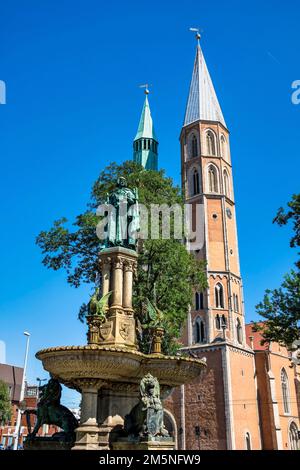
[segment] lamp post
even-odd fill
[[[28,356],[29,346],[30,334],[26,330],[23,334],[27,337],[25,354],[23,372],[21,388],[20,397],[20,403],[24,400],[25,384],[26,376],[26,372]],[[17,420],[15,429],[14,438],[14,443],[13,450],[17,450],[18,446],[19,435],[20,429],[22,412],[19,406],[18,411]]]

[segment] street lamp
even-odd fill
[[[20,403],[23,402],[24,398],[25,386],[26,373],[28,356],[29,346],[30,335],[31,334],[26,331],[25,330],[24,334],[27,338],[26,345],[24,363],[22,380],[20,396]],[[18,407],[18,412],[17,419],[14,436],[14,443],[13,450],[17,450],[18,446],[19,434],[20,430],[21,420],[22,413],[20,407]]]
[[[38,383],[38,385],[39,389],[41,387],[41,383],[47,380],[46,378],[44,379],[40,379],[38,376],[36,379]]]

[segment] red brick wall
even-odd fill
[[[201,377],[190,384],[185,386],[185,402],[186,406],[185,417],[186,449],[190,450],[207,449],[217,450],[218,449],[226,449],[226,430],[224,410],[224,398],[222,366],[221,350],[213,350],[208,353],[202,352],[198,354],[200,358],[207,357],[207,368]],[[182,426],[180,415],[180,388],[177,388],[164,403],[165,408],[169,410],[174,416],[176,420],[178,429],[178,448],[181,449],[181,435],[179,430]],[[195,429],[196,425],[200,427],[200,437],[196,436]]]

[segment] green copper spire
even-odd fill
[[[157,162],[158,158],[158,141],[155,134],[148,98],[147,96],[149,92],[146,87],[145,93],[146,95],[138,128],[138,130],[134,140],[133,147],[134,151],[133,156],[134,161],[142,165],[145,169],[150,170],[158,170],[158,164]]]

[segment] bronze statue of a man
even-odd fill
[[[117,188],[108,195],[106,203],[110,208],[108,217],[107,232],[106,230],[107,238],[105,241],[105,247],[123,246],[123,247],[136,250],[137,234],[140,228],[139,225],[139,219],[138,198],[137,189],[131,189],[127,187],[125,178],[121,177],[118,179]]]

